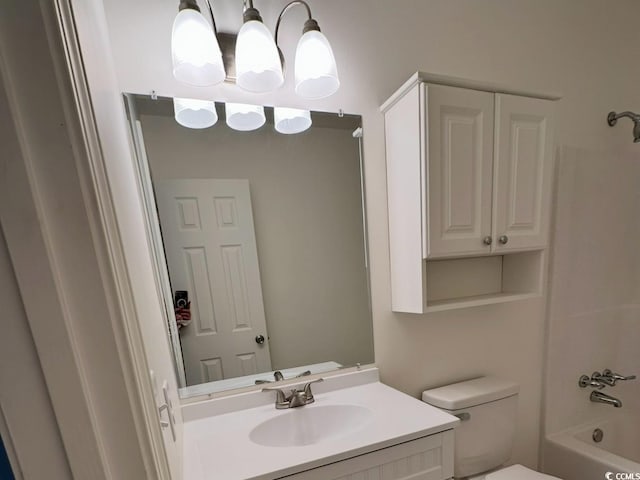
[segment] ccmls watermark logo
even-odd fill
[[[606,480],[640,480],[640,472],[616,472],[618,473],[610,472],[606,472],[605,475]]]

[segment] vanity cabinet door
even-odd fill
[[[288,480],[444,480],[453,476],[453,429],[444,432],[394,446],[314,469],[282,478]]]
[[[504,94],[496,94],[496,134],[494,188],[494,252],[503,252],[539,248],[544,248],[547,244],[551,193],[553,116],[554,106],[552,101]]]
[[[426,130],[427,158],[427,199],[428,203],[427,234],[427,250],[425,258],[490,254],[490,244],[484,240],[491,232],[494,106],[494,95],[488,92],[438,85],[423,85],[425,108],[427,112]]]

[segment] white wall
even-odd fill
[[[146,149],[154,181],[186,178],[249,179],[262,287],[273,369],[282,369],[334,360],[344,365],[373,363],[373,338],[365,264],[361,203],[358,140],[353,138],[351,129],[324,128],[315,126],[301,135],[278,135],[270,124],[254,132],[237,132],[227,127],[222,120],[212,128],[200,131],[187,129],[178,125],[172,117],[140,115]]]
[[[633,0],[606,2],[599,0],[403,0],[327,0],[310,2],[315,17],[333,44],[343,83],[339,92],[329,99],[308,103],[294,97],[290,75],[282,90],[272,95],[249,95],[227,85],[197,90],[179,85],[172,79],[170,59],[170,30],[178,2],[143,0],[136,2],[109,0],[106,6],[118,78],[123,91],[147,93],[155,89],[160,95],[247,101],[295,106],[307,105],[316,110],[339,110],[362,114],[364,119],[365,164],[369,226],[376,359],[384,382],[416,396],[426,387],[483,373],[498,374],[521,383],[519,430],[513,460],[534,466],[537,462],[544,342],[545,299],[419,316],[394,314],[390,310],[389,270],[383,120],[377,107],[418,68],[426,71],[564,93],[557,112],[557,143],[609,149],[616,147],[631,148],[630,126],[623,124],[611,130],[604,121],[608,110],[640,109],[638,91],[637,32],[640,4]],[[237,31],[240,25],[240,1],[218,0],[214,6],[220,31]],[[285,19],[281,35],[285,57],[291,63],[304,12],[295,12]],[[267,25],[273,28],[277,13],[286,1],[256,2]]]
[[[163,384],[167,382],[169,401],[174,405],[173,412],[176,422],[176,438],[174,439],[168,428],[164,428],[161,434],[166,453],[165,459],[156,452],[157,466],[168,468],[171,478],[178,479],[182,477],[182,418],[180,409],[174,407],[179,404],[177,380],[168,337],[165,331],[165,318],[161,296],[153,277],[153,261],[146,236],[141,193],[136,182],[133,149],[130,140],[123,99],[120,94],[108,37],[104,6],[101,0],[72,0],[74,18],[81,49],[84,72],[88,85],[93,117],[100,137],[100,152],[104,159],[103,172],[100,168],[96,175],[106,175],[109,182],[111,203],[106,207],[111,215],[115,214],[113,229],[117,228],[120,241],[124,247],[123,258],[117,258],[126,264],[126,274],[133,299],[135,312],[127,312],[139,319],[139,329],[134,333],[142,336],[146,358],[144,377],[136,380],[144,384],[143,391],[151,387],[155,401],[149,422],[159,422],[156,408],[164,402],[161,390]],[[155,440],[154,447],[158,448],[158,425],[148,425]],[[167,471],[160,471],[159,475],[167,475]]]
[[[115,232],[110,199],[94,180],[104,174],[103,165],[89,164],[102,153],[91,122],[81,124],[81,114],[91,118],[102,101],[112,100],[101,88],[113,76],[101,75],[102,84],[95,86],[92,105],[84,95],[86,73],[81,66],[73,22],[68,1],[48,2],[15,0],[0,2],[0,169],[0,219],[27,319],[39,358],[40,370],[33,360],[20,366],[31,381],[44,374],[49,397],[41,388],[30,390],[43,409],[30,417],[35,422],[41,415],[49,418],[42,428],[57,424],[71,472],[63,472],[64,478],[169,478],[156,407],[149,395],[147,359],[139,353],[138,325],[134,322],[128,288],[118,289],[129,280],[117,254],[120,239]],[[22,468],[28,476],[47,467],[40,460],[49,460],[56,453],[54,448],[40,456],[21,455],[37,464]],[[93,29],[83,51],[87,65],[92,64],[90,52],[99,42],[99,29]],[[25,401],[3,422],[11,427],[11,422],[29,413],[30,402]],[[119,146],[128,153],[125,122],[120,105],[118,120],[124,134]],[[58,477],[64,462],[34,477]],[[96,55],[92,59],[108,72],[108,56]],[[85,1],[74,11],[78,15],[96,5]],[[168,350],[162,359],[173,376]],[[116,87],[112,104],[116,109],[121,98]],[[42,406],[49,400],[56,418]],[[40,443],[34,440],[27,448],[36,449]],[[36,427],[22,427],[33,435]],[[96,23],[84,22],[85,28]],[[26,391],[26,381],[19,391]],[[109,130],[101,131],[107,138]]]

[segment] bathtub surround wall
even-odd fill
[[[606,113],[621,106],[638,111],[637,81],[640,65],[627,59],[637,54],[635,47],[636,20],[640,14],[640,4],[633,0],[602,2],[598,0],[576,0],[559,2],[555,0],[464,0],[350,1],[328,0],[312,2],[313,11],[332,43],[340,71],[341,88],[333,97],[309,103],[296,98],[290,76],[281,90],[271,95],[249,95],[229,85],[198,89],[178,84],[171,73],[169,34],[177,6],[172,2],[161,5],[151,0],[133,2],[105,1],[105,5],[118,79],[122,91],[176,96],[305,107],[317,110],[355,112],[363,115],[365,168],[368,207],[376,362],[384,382],[416,397],[423,389],[487,373],[502,376],[521,384],[518,431],[513,460],[531,467],[537,466],[544,342],[545,298],[421,316],[394,314],[390,308],[389,268],[383,119],[377,107],[417,69],[432,72],[564,94],[557,106],[556,143],[606,149],[634,147],[625,128],[612,129],[606,125]],[[237,31],[241,23],[241,1],[219,0],[214,7],[220,31]],[[290,22],[282,23],[281,36],[285,58],[292,60],[299,32],[295,16],[305,13],[292,11]],[[285,0],[262,3],[259,8],[266,24],[272,29]]]
[[[607,387],[602,391],[620,399],[624,406],[620,409],[589,401],[590,388],[582,389],[577,386],[578,376],[609,368],[624,375],[640,374],[638,359],[640,341],[638,287],[640,280],[640,257],[637,252],[640,241],[640,223],[638,213],[640,202],[640,153],[564,148],[559,156],[555,226],[550,281],[548,347],[544,427],[546,436],[598,419],[624,415],[631,417],[640,414],[640,381],[619,381],[615,387]],[[557,462],[550,462],[551,468],[557,468]]]

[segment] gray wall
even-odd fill
[[[222,118],[214,127],[203,130],[192,130],[179,126],[173,118],[142,114],[141,120],[148,157],[154,181],[179,178],[249,179],[266,318],[270,342],[272,368],[279,369],[332,360],[345,365],[373,362],[373,338],[364,255],[358,141],[352,137],[352,130],[314,127],[299,135],[283,135],[276,133],[271,124],[253,132],[237,132],[228,128]]]

